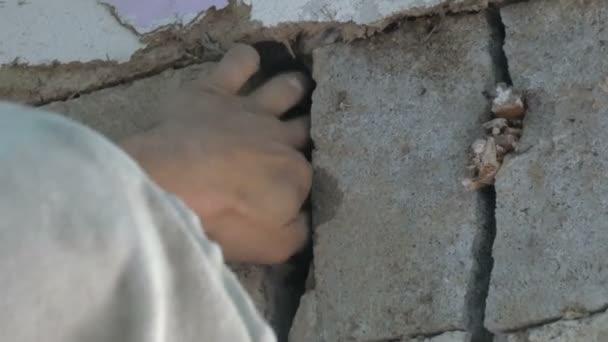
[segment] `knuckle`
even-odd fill
[[[293,157],[288,160],[288,165],[282,172],[286,177],[282,178],[285,179],[286,203],[290,209],[289,212],[293,213],[297,212],[309,194],[311,186],[313,173],[311,164],[303,157]]]
[[[297,184],[300,193],[300,197],[307,197],[311,187],[312,183],[313,173],[313,169],[311,163],[302,156],[300,154],[298,160],[295,164],[294,162],[298,176]]]

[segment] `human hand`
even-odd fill
[[[221,245],[226,260],[271,264],[284,262],[302,247],[308,239],[308,222],[306,213],[302,212],[302,205],[309,194],[312,178],[312,167],[299,150],[309,142],[309,119],[304,117],[280,122],[279,117],[300,101],[311,84],[302,73],[289,73],[276,76],[247,96],[240,96],[236,93],[259,68],[259,56],[255,49],[246,45],[237,45],[226,54],[210,75],[187,86],[169,100],[162,110],[166,115],[165,121],[154,129],[132,137],[123,142],[123,147],[149,174],[164,189],[177,195],[200,216],[207,235]]]

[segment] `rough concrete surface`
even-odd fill
[[[608,185],[605,178],[608,171],[608,86],[607,31],[604,24],[608,21],[608,2],[602,1],[537,0],[508,6],[502,9],[502,16],[506,29],[505,49],[515,86],[527,90],[529,107],[519,154],[502,167],[496,182],[497,204],[496,213],[497,235],[493,250],[495,260],[486,311],[486,325],[490,330],[499,331],[518,329],[563,317],[572,318],[605,308],[608,303]]]
[[[317,329],[316,330],[317,322],[317,299],[314,291],[309,291],[300,298],[296,314],[293,320],[293,323],[289,332],[289,342],[302,342],[311,341],[309,342],[319,341]]]
[[[154,111],[159,107],[164,96],[176,90],[182,85],[198,77],[204,77],[211,69],[213,62],[177,70],[168,70],[159,75],[123,85],[98,91],[69,101],[52,103],[42,108],[63,114],[95,129],[113,140],[117,140],[146,129],[158,122],[159,117]],[[274,327],[281,341],[285,340],[289,328],[290,322],[297,299],[293,293],[297,290],[289,280],[290,273],[292,269],[289,264],[270,267],[251,265],[231,264],[231,268],[235,271],[241,282],[251,296],[257,308]]]
[[[601,313],[588,318],[566,321],[562,321],[530,329],[525,331],[499,336],[495,338],[495,342],[603,342],[608,341],[608,313]]]
[[[213,62],[176,70],[170,69],[158,75],[110,88],[104,89],[68,101],[54,102],[41,108],[48,110],[58,112],[92,127],[112,139],[117,140],[149,128],[160,120],[157,110],[166,96],[175,91],[183,84],[204,75],[210,71]]]
[[[465,191],[460,182],[465,173],[468,146],[479,131],[479,124],[487,109],[487,101],[481,93],[493,86],[493,73],[488,44],[490,33],[484,14],[445,18],[441,28],[429,35],[433,21],[424,19],[406,23],[401,29],[373,40],[331,46],[317,50],[314,55],[314,76],[318,85],[313,97],[312,134],[316,148],[314,152],[313,218],[315,227],[314,260],[315,289],[306,296],[296,322],[291,341],[377,341],[406,339],[414,335],[466,329],[468,315],[465,298],[474,285],[471,280],[475,267],[474,240],[481,232],[484,221],[476,194]],[[295,332],[315,329],[300,336]]]

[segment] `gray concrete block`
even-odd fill
[[[604,29],[608,18],[608,3],[601,1],[584,1],[552,0],[527,2],[505,7],[501,12],[507,30],[505,49],[515,86],[527,90],[529,107],[518,155],[503,165],[496,182],[497,202],[496,214],[497,235],[493,250],[495,260],[486,311],[486,325],[490,330],[499,331],[515,329],[602,308],[608,304],[608,183],[605,178],[608,171],[608,142],[605,137],[608,130],[608,64],[607,53],[608,31]]]
[[[565,0],[539,0],[521,4],[514,4],[502,8],[501,12],[507,35],[504,47],[509,63],[509,69],[515,85],[534,91],[544,91],[551,95],[557,92],[567,92],[569,85],[594,86],[599,82],[606,79],[604,72],[608,66],[608,59],[599,57],[608,49],[607,33],[604,27],[608,9],[606,2],[590,0],[573,1]]]
[[[168,70],[158,75],[114,87],[101,90],[64,102],[55,102],[43,107],[47,110],[63,114],[100,132],[114,141],[146,129],[157,123],[160,118],[157,111],[162,102],[169,94],[178,90],[180,86],[210,72],[213,62],[177,70]],[[253,300],[257,308],[272,325],[279,336],[285,341],[294,308],[297,303],[297,285],[289,283],[288,278],[292,269],[290,265],[282,265],[270,267],[252,265],[230,264],[231,267]]]
[[[237,276],[240,282],[252,299],[257,309],[273,328],[277,335],[279,341],[287,341],[289,332],[296,309],[298,305],[300,290],[297,285],[291,280],[294,269],[294,265],[286,264],[271,266],[264,266],[245,264],[230,263],[229,266]]]
[[[300,299],[299,305],[289,333],[289,342],[312,342],[319,341],[317,334],[317,309],[316,296],[314,291],[311,291],[304,294]]]
[[[489,52],[489,29],[484,14],[444,18],[439,29],[430,34],[432,27],[426,19],[406,23],[397,31],[368,41],[330,46],[317,50],[314,55],[314,76],[318,85],[313,97],[312,134],[316,148],[313,159],[315,174],[313,197],[315,234],[314,255],[315,288],[305,307],[308,312],[299,315],[295,325],[315,328],[316,341],[370,341],[407,338],[411,335],[465,329],[468,314],[465,299],[472,285],[474,239],[479,235],[484,219],[476,194],[466,192],[461,184],[467,162],[468,147],[480,131],[480,121],[487,111],[488,102],[481,93],[493,86],[493,72]],[[293,333],[292,341],[314,341],[309,337],[300,337]]]
[[[176,70],[170,69],[157,75],[109,88],[102,89],[67,101],[51,103],[42,107],[46,110],[61,113],[94,129],[114,140],[120,139],[149,128],[158,122],[160,118],[157,110],[170,93],[178,90],[180,86],[210,72],[213,63],[207,63]]]
[[[601,342],[608,341],[608,314],[604,312],[587,318],[576,320],[564,320],[523,331],[499,336],[495,337],[495,342]]]

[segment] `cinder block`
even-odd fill
[[[501,9],[506,31],[505,49],[514,84],[528,93],[529,108],[518,153],[502,167],[497,179],[497,235],[493,250],[495,260],[486,312],[486,325],[493,331],[512,330],[557,319],[561,317],[572,318],[605,308],[608,303],[608,172],[608,74],[608,29],[608,3],[600,1],[541,0],[515,4]],[[591,341],[595,339],[536,339],[532,341]]]
[[[481,93],[493,87],[493,67],[489,52],[490,30],[485,15],[481,14],[442,18],[440,27],[433,29],[432,20],[423,19],[404,23],[397,31],[366,41],[328,46],[315,51],[314,58],[314,76],[317,82],[312,111],[312,134],[316,147],[313,157],[315,173],[313,196],[315,234],[314,245],[314,289],[304,297],[291,337],[292,342],[313,341],[362,341],[407,340],[408,336],[466,329],[469,314],[465,298],[475,286],[472,275],[476,266],[474,258],[475,240],[482,232],[486,217],[477,194],[464,191],[461,181],[466,174],[467,155],[470,144],[480,132],[480,121],[488,111],[488,101]]]

